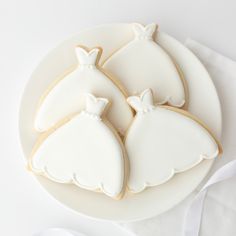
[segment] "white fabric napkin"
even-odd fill
[[[186,42],[186,46],[191,49],[207,68],[218,91],[221,101],[223,117],[223,133],[222,140],[224,151],[223,157],[217,161],[212,170],[212,173],[228,162],[236,158],[236,62],[233,61],[194,41],[189,38]],[[220,236],[224,235],[231,236],[236,236],[236,178],[231,179],[213,186],[208,190],[204,204],[200,233],[201,236]],[[121,224],[121,226],[128,230],[135,235],[140,236],[184,236],[183,228],[186,212],[193,198],[197,191],[176,207],[162,215],[147,220],[130,223]]]

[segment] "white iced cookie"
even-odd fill
[[[180,109],[167,106],[155,106],[153,103],[153,96],[151,90],[147,89],[142,93],[140,97],[136,96],[129,97],[127,101],[137,112],[136,116],[131,126],[127,132],[125,140],[125,145],[130,164],[130,176],[128,182],[128,187],[130,191],[135,193],[140,192],[149,186],[156,186],[164,183],[171,179],[175,173],[183,172],[193,167],[199,163],[204,159],[214,159],[221,151],[221,147],[219,143],[207,129],[203,124],[187,112]]]
[[[48,130],[68,115],[81,111],[84,107],[85,102],[84,99],[84,93],[91,93],[97,96],[106,97],[112,103],[112,107],[109,110],[107,116],[108,119],[120,133],[124,133],[132,120],[133,116],[132,110],[127,103],[124,93],[115,85],[111,79],[107,77],[104,73],[100,71],[97,64],[100,57],[101,51],[99,48],[95,48],[88,52],[83,47],[76,47],[75,50],[79,64],[77,68],[56,84],[46,95],[43,99],[37,111],[35,121],[35,129],[40,132]]]
[[[126,88],[130,96],[141,93],[145,88],[152,88],[154,93],[154,97],[158,97],[157,104],[167,104],[178,107],[184,106],[186,98],[186,89],[183,82],[183,79],[169,55],[153,40],[153,35],[156,30],[157,26],[156,24],[150,24],[145,26],[135,23],[133,25],[134,39],[107,59],[102,67],[108,71],[120,81],[122,85]]]
[[[78,186],[85,189],[95,191],[101,191],[113,198],[121,198],[124,189],[126,172],[125,161],[125,154],[123,145],[117,133],[113,130],[104,122],[101,116],[109,100],[102,98],[97,98],[90,94],[87,94],[86,109],[74,116],[66,123],[57,129],[47,137],[41,145],[36,146],[30,159],[29,166],[34,173],[43,175],[56,182],[61,183],[73,183]]]

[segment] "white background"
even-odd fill
[[[0,227],[0,235],[13,236],[29,236],[36,232],[49,227],[66,227],[81,231],[90,236],[104,236],[108,235],[119,236],[131,235],[111,223],[91,220],[80,216],[63,207],[56,202],[43,190],[32,176],[26,171],[18,138],[17,125],[19,103],[23,89],[33,70],[45,54],[63,40],[85,28],[92,27],[98,24],[117,22],[137,22],[144,23],[157,22],[162,30],[182,41],[190,37],[236,60],[236,1],[232,0],[182,0],[178,1],[162,0],[60,0],[0,0],[0,105],[1,109],[0,118]]]

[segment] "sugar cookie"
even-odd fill
[[[162,184],[172,178],[174,174],[188,170],[199,163],[204,159],[214,159],[221,151],[221,147],[219,143],[200,121],[199,121],[187,112],[180,109],[167,106],[155,106],[153,103],[153,96],[151,90],[147,89],[142,93],[140,97],[134,96],[128,98],[127,101],[137,112],[133,122],[126,135],[125,141],[125,145],[130,164],[130,177],[128,181],[128,187],[130,191],[137,193],[149,186],[154,186]]]
[[[85,189],[95,191],[101,191],[113,198],[120,198],[123,193],[127,168],[125,163],[125,154],[123,145],[117,133],[108,126],[101,117],[109,100],[102,98],[97,98],[88,93],[86,101],[86,109],[74,116],[70,120],[48,136],[34,151],[30,159],[29,165],[33,172],[43,175],[56,182],[63,183],[73,183],[78,186]]]
[[[156,30],[156,24],[150,24],[145,27],[139,24],[133,23],[134,39],[107,59],[104,63],[103,67],[118,79],[119,79],[121,83],[127,90],[130,96],[141,93],[145,88],[152,88],[155,97],[158,97],[157,104],[167,104],[178,107],[183,107],[186,101],[186,88],[184,85],[184,81],[170,56],[153,40],[153,35]]]
[[[95,48],[88,52],[83,47],[76,47],[75,51],[78,58],[79,64],[77,68],[56,84],[43,99],[36,114],[35,123],[35,129],[40,132],[48,130],[65,117],[75,112],[81,111],[84,107],[85,103],[83,93],[91,93],[97,96],[106,97],[112,104],[111,110],[109,109],[107,117],[108,119],[120,133],[124,133],[132,120],[133,116],[132,110],[127,104],[125,96],[119,88],[115,85],[111,79],[107,77],[104,73],[100,71],[97,65],[101,53],[101,49]]]

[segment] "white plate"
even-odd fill
[[[177,175],[170,181],[160,186],[147,189],[139,194],[129,196],[122,200],[118,201],[113,200],[100,193],[95,193],[81,189],[72,185],[57,184],[43,177],[36,177],[42,186],[56,199],[63,204],[79,213],[96,218],[118,221],[128,221],[139,220],[147,218],[163,213],[182,201],[185,198],[194,190],[208,173],[212,165],[213,161],[204,161],[196,167],[186,172]],[[132,30],[130,24],[115,24],[101,26],[82,32],[59,45],[46,56],[33,73],[25,89],[22,100],[20,112],[20,118],[19,122],[21,143],[27,160],[33,145],[37,137],[37,133],[33,130],[33,119],[37,103],[41,95],[52,81],[62,74],[69,68],[77,62],[73,52],[75,45],[86,45],[89,47],[101,46],[104,50],[101,62],[132,39]],[[159,32],[157,39],[158,43],[169,52],[179,65],[183,72],[189,88],[189,111],[196,115],[206,123],[219,138],[221,134],[221,112],[219,100],[214,86],[209,75],[203,66],[199,61],[190,51],[177,41],[165,33]]]

